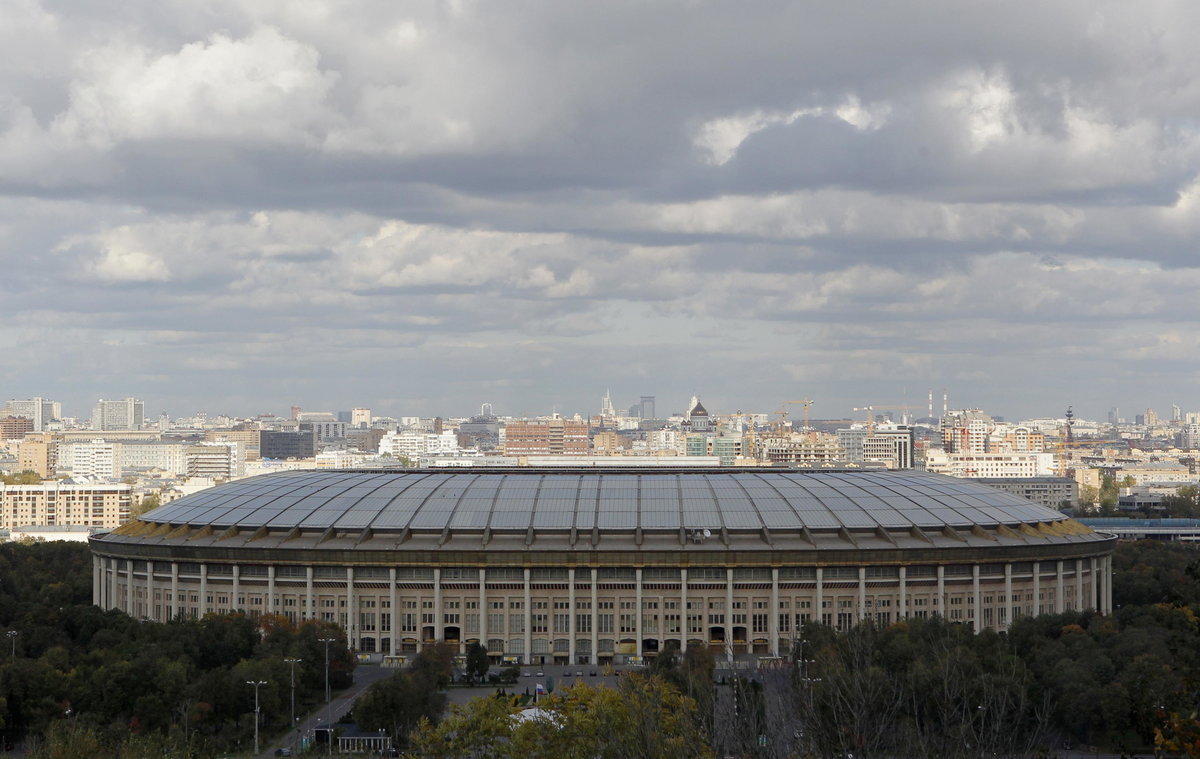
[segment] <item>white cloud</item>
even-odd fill
[[[168,268],[163,260],[142,250],[132,250],[113,247],[105,250],[100,259],[95,262],[92,271],[103,280],[118,282],[159,282],[166,281],[171,277]]]
[[[338,75],[321,69],[318,50],[286,37],[278,29],[264,28],[238,40],[219,32],[202,41],[192,42],[172,53],[156,54],[140,45],[120,41],[81,55],[78,79],[71,85],[71,107],[55,121],[55,132],[99,146],[131,140],[218,138],[227,137],[278,144],[310,142],[331,115],[325,100]]]

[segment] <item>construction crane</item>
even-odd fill
[[[799,400],[784,400],[781,407],[781,414],[786,417],[786,407],[789,405],[799,405],[803,406],[804,412],[804,429],[809,433],[810,443],[815,441],[815,430],[812,429],[809,422],[809,410],[814,401],[806,397],[805,399]]]
[[[868,434],[873,434],[875,421],[874,416],[874,411],[895,410],[903,411],[905,421],[910,415],[910,405],[905,405],[870,405],[863,407],[855,407],[853,411],[863,411],[867,412],[867,420]]]

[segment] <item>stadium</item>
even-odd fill
[[[592,664],[639,662],[669,646],[706,645],[723,656],[785,654],[802,624],[817,620],[841,629],[868,617],[880,624],[937,614],[975,628],[1004,630],[1017,617],[1089,608],[1111,611],[1111,554],[1116,540],[1044,507],[978,483],[918,471],[746,469],[512,469],[312,470],[260,476],[212,488],[155,509],[109,533],[92,537],[95,604],[156,621],[230,611],[334,621],[346,630],[352,648],[373,659],[405,657],[429,642],[482,643],[497,662]]]

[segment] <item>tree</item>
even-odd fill
[[[353,714],[354,720],[363,730],[387,730],[395,745],[403,746],[407,744],[410,732],[424,719],[432,723],[439,719],[446,705],[446,697],[442,691],[433,687],[425,675],[418,671],[401,671],[382,681],[375,683],[357,701]]]
[[[466,652],[466,670],[468,675],[473,679],[481,680],[486,677],[490,664],[486,647],[477,642],[472,642],[467,645]]]
[[[622,678],[617,689],[577,684],[541,700],[538,714],[526,719],[516,717],[506,698],[477,698],[465,706],[452,706],[450,715],[437,726],[425,721],[414,734],[412,756],[427,759],[558,759],[672,759],[683,756],[707,759],[714,755],[697,724],[695,703],[660,677],[633,674]]]
[[[151,493],[141,497],[131,516],[136,517],[140,516],[145,513],[154,509],[161,505],[161,497],[159,493]]]
[[[25,470],[21,472],[13,474],[0,474],[0,483],[7,485],[37,485],[42,483],[43,479],[39,474],[30,470]]]

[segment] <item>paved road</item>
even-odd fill
[[[273,759],[276,748],[289,747],[297,756],[301,737],[307,735],[311,737],[315,728],[325,725],[331,720],[335,723],[350,710],[354,702],[373,683],[394,674],[399,670],[373,665],[360,664],[355,668],[353,686],[340,693],[335,693],[328,707],[324,706],[308,715],[297,719],[297,728],[272,742],[263,744],[264,751],[258,755],[258,759]]]

